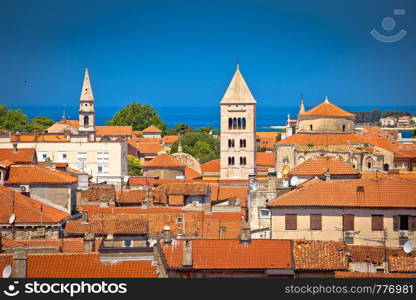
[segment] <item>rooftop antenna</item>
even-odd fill
[[[2,278],[10,278],[12,271],[11,267],[12,266],[8,265],[4,267],[2,274]]]

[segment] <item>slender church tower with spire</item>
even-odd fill
[[[256,102],[239,69],[239,65],[237,65],[237,69],[220,103],[221,109],[221,116],[220,125],[221,129],[220,144],[221,151],[220,154],[220,175],[221,179],[248,179],[249,175],[255,174],[256,162]]]
[[[86,67],[82,89],[80,98],[79,121],[79,133],[82,135],[87,135],[90,141],[95,140],[95,117],[94,98],[88,72],[88,67]]]

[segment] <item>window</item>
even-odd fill
[[[246,146],[246,140],[244,139],[240,139],[240,148],[245,148]]]
[[[232,129],[233,125],[233,121],[232,118],[229,118],[228,121],[228,128],[231,129]]]
[[[226,232],[226,228],[227,230],[226,226],[220,226],[219,231],[222,232]]]
[[[228,146],[229,148],[233,148],[235,145],[235,140],[233,139],[229,139],[228,142]]]
[[[89,117],[88,116],[84,116],[84,126],[87,127],[89,126]]]
[[[233,129],[237,129],[237,119],[235,118],[233,118]]]
[[[230,165],[234,165],[235,163],[234,157],[229,157],[228,160],[228,164]]]
[[[313,131],[313,125],[310,125],[310,131]]]
[[[345,132],[346,126],[344,125],[342,125],[342,131]]]
[[[60,162],[66,162],[67,160],[67,153],[65,152],[58,152],[58,158]]]
[[[405,215],[400,215],[400,230],[409,230],[409,216]]]
[[[108,161],[109,159],[109,152],[97,152],[97,161]]]
[[[238,118],[238,129],[241,129],[242,127],[242,123],[241,118]]]
[[[346,231],[353,231],[354,229],[354,215],[352,214],[347,214],[343,215],[343,230]]]
[[[246,157],[240,157],[240,165],[246,165]]]
[[[108,174],[108,166],[106,165],[98,165],[97,170],[98,173],[101,174]]]
[[[103,173],[103,166],[98,166],[97,171],[99,174]]]
[[[295,214],[286,214],[285,217],[285,230],[297,230],[297,215]]]
[[[130,240],[124,240],[124,246],[125,248],[129,248],[133,246],[132,243],[132,241]]]
[[[384,229],[384,216],[382,215],[373,215],[371,216],[372,220],[372,231],[383,231]]]
[[[86,161],[87,157],[87,152],[79,152],[78,151],[77,156],[78,161]]]
[[[271,217],[271,213],[269,209],[262,209],[258,210],[260,211],[260,218],[263,219],[269,219]]]
[[[313,230],[322,230],[322,215],[320,214],[311,214],[310,217],[310,229]]]
[[[184,220],[180,217],[179,217],[176,219],[176,223],[182,223],[183,221]]]
[[[370,163],[372,162],[368,162],[367,164],[367,168],[370,169],[371,169],[372,164]]]
[[[242,121],[242,129],[246,129],[246,118],[243,118]]]
[[[37,151],[38,157],[38,161],[45,161],[47,157],[48,157],[47,152],[43,152],[39,151],[38,153]]]

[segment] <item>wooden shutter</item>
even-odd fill
[[[347,214],[343,215],[343,230],[354,230],[354,215],[352,214]]]
[[[410,219],[410,231],[416,231],[416,216],[411,216],[409,217]]]
[[[288,230],[297,230],[297,215],[295,214],[286,214],[285,217],[285,229]]]
[[[322,215],[320,214],[311,214],[310,217],[310,229],[313,230],[322,230]]]
[[[395,231],[399,231],[400,227],[400,217],[399,215],[395,215],[394,217],[393,215],[393,230]]]
[[[371,216],[372,220],[372,231],[382,231],[384,230],[384,226],[383,222],[384,220],[384,216],[382,215],[373,215]]]

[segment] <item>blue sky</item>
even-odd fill
[[[184,1],[171,0],[131,1],[127,0],[41,1],[1,0],[0,8],[0,103],[13,106],[44,105],[77,105],[80,92],[85,63],[88,62],[97,106],[121,106],[133,101],[150,104],[156,106],[217,106],[233,74],[237,62],[260,106],[289,106],[298,104],[299,94],[303,92],[308,106],[321,102],[326,94],[338,105],[416,105],[416,1],[386,1],[282,0],[266,1],[262,0]],[[369,34],[373,28],[384,34],[394,34],[403,28],[408,34],[400,41],[390,44],[378,42]],[[380,23],[386,16],[396,19],[396,28],[390,32],[384,31]],[[392,11],[398,8],[407,10],[405,15],[395,16]]]

